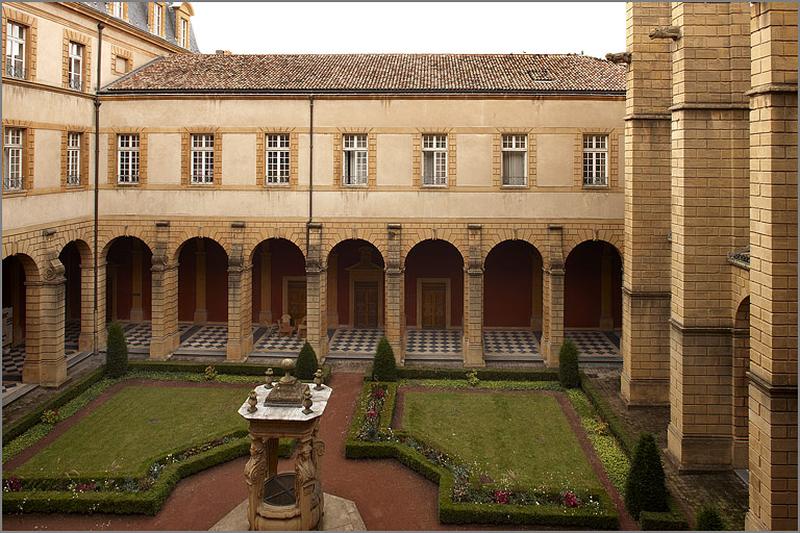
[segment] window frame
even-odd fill
[[[111,14],[116,17],[122,19],[124,15],[124,9],[123,2],[117,1],[113,1],[115,2],[111,2]]]
[[[67,132],[67,147],[66,170],[66,186],[81,186],[81,164],[83,132]]]
[[[449,184],[449,140],[447,134],[433,133],[426,133],[422,135],[421,144],[422,155],[421,168],[421,183],[423,187],[447,187]],[[432,181],[429,182],[425,172],[427,154],[431,154],[433,171]],[[437,175],[442,168],[444,172],[443,176]],[[429,146],[426,141],[432,141]],[[443,145],[439,144],[443,139]]]
[[[584,188],[609,188],[610,160],[610,135],[607,133],[587,133],[583,135],[582,144],[582,183]],[[598,145],[600,140],[602,140],[602,146]]]
[[[28,50],[28,37],[30,34],[30,27],[14,20],[7,20],[6,27],[6,44],[5,59],[6,63],[5,74],[16,79],[26,79],[27,56]],[[13,55],[14,44],[19,45],[20,52],[18,56]],[[13,30],[15,27],[19,29],[20,36],[15,36]],[[15,65],[16,61],[20,63],[18,71]]]
[[[523,133],[505,133],[501,135],[501,158],[500,165],[501,183],[502,187],[516,188],[517,187],[527,187],[529,178],[529,155],[528,150],[529,144],[528,139],[528,135]],[[517,154],[523,152],[523,176],[514,178],[522,178],[522,183],[509,183],[507,179],[512,178],[504,174],[506,154]],[[523,146],[518,146],[521,140]],[[505,142],[508,140],[512,141],[509,143]]]
[[[214,185],[215,145],[215,133],[191,133],[189,139],[190,146],[189,161],[190,178],[189,182],[193,185]],[[199,161],[200,167],[196,166]]]
[[[71,89],[81,91],[83,90],[83,73],[86,50],[86,46],[82,43],[70,40],[68,43],[68,55],[67,59],[68,63],[67,71],[68,79],[68,87]]]
[[[141,173],[141,161],[140,157],[141,137],[138,133],[121,133],[117,135],[117,185],[137,185],[140,183]],[[122,174],[123,166],[123,155],[127,155],[127,160],[125,164],[128,174]],[[128,139],[127,146],[123,146],[123,139]],[[123,177],[128,178],[123,181]],[[135,167],[135,174],[133,171]]]
[[[369,141],[367,133],[349,133],[342,136],[342,185],[345,187],[368,187],[369,183]],[[348,167],[356,172],[348,176]],[[358,175],[359,169],[363,169],[363,176]],[[363,140],[363,144],[359,141]]]
[[[3,192],[19,192],[24,190],[25,140],[26,133],[25,128],[15,127],[4,127],[3,136]],[[17,171],[17,175],[12,178],[12,162],[16,160]],[[18,133],[18,141],[12,140],[13,131]]]
[[[180,17],[180,44],[183,48],[188,49],[190,48],[189,27],[189,21],[184,17]]]
[[[286,186],[290,185],[291,175],[291,149],[290,133],[265,133],[265,158],[264,162],[265,170],[265,175],[264,177],[266,186]]]
[[[152,33],[161,36],[163,31],[161,29],[163,24],[164,10],[163,5],[158,2],[154,2],[153,7],[153,24]]]

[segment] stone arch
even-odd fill
[[[385,323],[384,311],[385,293],[385,278],[386,258],[378,247],[371,241],[359,238],[348,238],[339,241],[329,249],[328,254],[324,259],[327,271],[327,322],[330,328],[347,325],[353,328],[372,329],[382,327]]]
[[[469,256],[469,252],[466,234],[466,230],[460,230],[453,228],[415,228],[403,232],[402,237],[401,257],[402,265],[406,263],[407,258],[410,253],[416,246],[425,241],[444,241],[455,248],[459,253],[465,265]]]
[[[425,239],[418,242],[404,255],[405,319],[407,326],[430,327],[436,329],[456,327],[464,327],[464,315],[465,257],[456,245],[446,239]],[[422,304],[427,298],[431,298],[431,305],[425,305],[432,311],[426,316],[419,316],[422,312]]]
[[[144,231],[138,227],[130,228],[126,226],[123,232],[119,232],[116,228],[112,231],[101,230],[98,239],[98,247],[101,251],[99,258],[100,267],[106,259],[109,250],[113,243],[119,239],[125,237],[131,237],[137,239],[146,245],[148,250],[152,253],[156,249],[154,236],[148,231]]]
[[[530,228],[517,229],[513,228],[502,228],[494,230],[484,231],[482,240],[483,248],[483,253],[482,262],[485,266],[485,261],[491,251],[500,244],[507,241],[523,241],[529,244],[543,256],[543,251],[546,251],[546,240],[541,234]]]
[[[371,245],[380,253],[383,260],[387,261],[389,253],[386,243],[385,229],[382,231],[376,228],[353,228],[349,231],[337,230],[330,233],[325,236],[324,244],[321,250],[321,255],[320,259],[324,267],[327,267],[327,260],[334,248],[343,242],[350,240],[359,240],[367,242]]]
[[[564,324],[566,328],[584,328],[608,330],[621,328],[622,318],[622,256],[617,247],[607,241],[599,239],[583,241],[570,249],[565,259],[564,298]]]
[[[72,349],[79,349],[82,329],[87,329],[86,335],[91,335],[91,323],[93,319],[93,310],[94,306],[93,295],[94,283],[93,255],[90,245],[82,239],[74,239],[64,244],[60,249],[59,258],[64,267],[65,287],[65,347]],[[88,337],[85,336],[83,348],[87,347]]]
[[[564,246],[564,254],[565,262],[572,252],[581,245],[587,242],[603,242],[612,246],[621,259],[624,257],[623,252],[624,251],[621,239],[609,230],[598,230],[596,234],[593,230],[583,229],[572,235],[565,235]]]
[[[484,269],[484,290],[483,325],[488,328],[528,328],[539,331],[542,327],[543,297],[543,258],[541,252],[532,244],[526,240],[518,239],[508,239],[495,244],[486,255],[483,265]]]
[[[105,244],[103,253],[105,293],[105,315],[104,320],[128,320],[132,322],[142,322],[150,319],[152,310],[152,274],[151,270],[153,253],[153,249],[148,242],[135,235],[119,235]]]
[[[178,260],[182,249],[185,244],[195,238],[208,239],[223,248],[227,258],[233,254],[233,244],[226,233],[216,228],[198,227],[192,229],[180,229],[173,238],[171,238],[167,250],[166,256],[170,258],[174,261]]]
[[[220,242],[211,237],[201,236],[188,236],[176,249],[174,257],[178,267],[178,320],[195,323],[216,322],[228,322],[228,276],[229,250]],[[196,262],[198,257],[203,257],[203,263]]]
[[[305,253],[306,241],[304,231],[301,232],[295,228],[287,227],[275,227],[267,230],[258,232],[255,236],[247,239],[243,252],[248,259],[250,265],[252,263],[254,254],[259,246],[266,241],[274,239],[278,239],[287,241],[293,244],[298,249],[305,259]]]
[[[253,247],[248,260],[252,267],[251,294],[253,322],[265,325],[275,323],[282,314],[290,314],[296,321],[306,315],[306,292],[305,288],[306,270],[306,259],[302,249],[296,241],[281,237],[269,237],[262,240]]]

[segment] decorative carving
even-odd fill
[[[649,34],[650,39],[671,39],[674,41],[678,40],[681,36],[680,32],[680,28],[676,26],[668,26],[666,27],[654,28]]]
[[[607,61],[617,64],[624,64],[628,65],[631,63],[632,57],[630,52],[623,52],[619,53],[607,53],[605,57]]]
[[[43,276],[44,281],[52,283],[58,283],[66,281],[65,274],[65,268],[63,264],[59,259],[57,254],[50,252],[45,260],[45,266]]]

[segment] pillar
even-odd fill
[[[613,330],[614,324],[612,306],[613,293],[612,265],[612,258],[610,246],[604,243],[602,252],[601,263],[601,310],[599,322],[599,328],[603,330]]]
[[[753,3],[751,7],[751,88],[748,94],[750,101],[750,329],[749,416],[749,509],[744,523],[747,530],[795,530],[797,526],[797,423],[797,310],[797,141],[797,38],[797,5],[788,3]]]
[[[140,322],[143,320],[142,297],[143,288],[142,263],[142,255],[141,241],[134,239],[132,245],[132,281],[131,286],[132,300],[130,312],[130,320],[133,322]]]
[[[405,344],[403,338],[404,296],[404,277],[403,260],[401,256],[402,228],[400,224],[388,224],[387,229],[388,253],[385,262],[384,333],[392,348],[396,358],[401,365],[404,360],[404,352]]]
[[[208,321],[206,302],[206,277],[207,257],[205,249],[205,241],[201,238],[196,239],[195,264],[195,291],[196,295],[193,322],[198,323],[203,323]]]
[[[671,405],[668,432],[668,455],[681,471],[730,469],[732,464],[732,356],[731,265],[726,261],[729,253],[746,243],[745,236],[737,231],[737,223],[746,224],[746,213],[738,208],[736,195],[747,190],[747,104],[749,35],[747,4],[700,4],[684,2],[672,5],[672,24],[679,27],[681,36],[673,43],[672,167],[672,286],[670,322],[670,391]]]
[[[542,306],[541,306],[543,295],[542,263],[540,253],[531,251],[532,277],[531,319],[530,326],[532,331],[542,331]]]
[[[166,359],[180,346],[180,338],[178,324],[178,264],[176,260],[171,261],[166,254],[166,242],[161,242],[156,245],[152,258],[151,274],[152,272],[151,293],[152,302],[150,354],[150,359]]]
[[[269,249],[269,241],[265,241],[261,246],[260,268],[258,274],[260,281],[260,308],[258,320],[260,324],[270,324],[274,321],[271,307],[272,298],[271,253]]]
[[[80,269],[81,285],[81,309],[80,332],[78,344],[78,348],[80,352],[97,351],[104,349],[106,345],[106,268],[105,261],[98,260],[97,275],[97,306],[95,315],[94,294],[94,271],[93,258],[89,258],[89,264],[82,258]],[[97,337],[97,346],[94,348],[95,332]]]
[[[328,257],[326,273],[327,271],[327,322],[329,326],[333,328],[339,326],[338,303],[338,252],[331,252]],[[352,301],[349,305],[355,305]]]
[[[547,252],[543,260],[543,317],[541,347],[541,353],[546,365],[552,367],[557,367],[559,351],[564,339],[564,282],[563,231],[561,226],[550,225],[548,229],[548,239]]]
[[[26,356],[23,366],[23,382],[28,383],[37,383],[46,387],[57,387],[67,380],[67,368],[64,347],[65,301],[66,294],[65,287],[64,265],[59,261],[57,252],[49,252],[43,273],[40,280],[26,280],[26,312],[27,316],[26,341]]]
[[[321,256],[323,232],[322,223],[309,223],[307,232],[308,238],[306,262],[307,310],[307,341],[313,348],[320,362],[324,361],[328,348],[326,299],[327,291],[327,280],[326,273]]]
[[[633,58],[628,66],[626,81],[624,222],[625,226],[621,352],[623,359],[621,378],[621,395],[628,405],[667,405],[669,400],[670,245],[669,241],[671,201],[670,196],[670,114],[668,109],[671,104],[671,40],[651,40],[648,33],[654,28],[669,26],[671,22],[670,3],[627,2],[627,50]]]
[[[228,330],[226,358],[231,361],[243,361],[253,349],[252,319],[252,265],[247,261],[241,244],[234,245],[228,260]]]
[[[465,263],[464,288],[464,339],[463,346],[465,367],[481,367],[486,365],[483,356],[482,332],[483,320],[483,271],[482,228],[481,224],[468,224],[468,256]]]

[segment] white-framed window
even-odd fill
[[[423,185],[428,186],[447,186],[448,151],[447,146],[447,135],[443,134],[424,134],[422,140],[423,176]]]
[[[81,146],[82,134],[78,132],[69,132],[67,136],[67,173],[66,177],[68,185],[80,185],[80,174]]]
[[[11,77],[24,79],[26,65],[27,27],[14,22],[7,22],[7,28],[6,51],[6,74]]]
[[[3,185],[5,190],[10,191],[17,191],[22,190],[23,182],[23,144],[24,134],[22,128],[6,128],[4,133],[3,160]]]
[[[289,134],[267,134],[266,171],[266,183],[272,185],[282,185],[289,184],[290,176],[290,147]]]
[[[503,186],[527,186],[527,135],[523,134],[504,134],[502,137],[502,182]]]
[[[368,161],[367,138],[367,134],[345,134],[343,140],[343,184],[350,186],[362,186],[368,184]]]
[[[602,134],[592,134],[583,136],[583,180],[584,186],[608,186],[608,135]]]
[[[213,183],[214,165],[214,134],[192,134],[190,139],[191,143],[191,182],[195,184],[208,184]]]
[[[123,2],[111,2],[112,6],[112,15],[116,17],[121,18],[123,17]]]
[[[190,45],[189,23],[187,19],[181,17],[180,32],[180,43],[182,47],[189,49]]]
[[[163,6],[158,3],[154,3],[153,20],[153,25],[152,32],[158,35],[161,35],[161,29],[163,21]]]
[[[118,184],[135,184],[139,183],[140,154],[139,150],[140,146],[140,139],[138,134],[118,134],[118,141],[117,162]]]
[[[70,41],[68,49],[69,53],[68,58],[68,72],[69,88],[77,90],[82,90],[83,72],[84,45]]]

